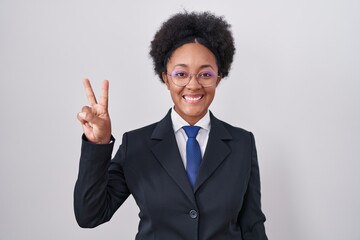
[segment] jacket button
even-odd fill
[[[197,218],[198,214],[196,210],[190,210],[189,215],[192,219],[193,219]]]

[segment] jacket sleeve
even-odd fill
[[[241,227],[243,238],[246,240],[268,240],[265,231],[264,223],[266,219],[261,209],[261,199],[260,182],[259,169],[256,150],[254,137],[252,133],[250,133],[251,137],[251,154],[252,152],[251,160],[251,170],[246,193],[244,197],[244,202],[241,210],[238,217],[239,222]]]
[[[113,137],[110,144],[93,144],[87,141],[85,136],[83,135],[78,177],[75,185],[74,194],[74,210],[76,219],[80,227],[87,228],[92,228],[110,220],[112,216],[127,198],[131,194],[126,184],[122,164],[125,158],[126,148],[126,134],[124,134],[122,144],[112,162],[111,157],[115,140]]]

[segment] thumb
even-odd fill
[[[89,119],[88,114],[85,112],[80,112],[79,114],[78,112],[78,117],[80,121],[88,121]]]
[[[91,127],[91,126],[87,120],[86,113],[82,112],[81,112],[77,114],[77,117],[80,122],[83,126],[84,127]]]
[[[78,115],[79,120],[81,121],[95,123],[96,119],[96,115],[93,111],[95,110],[91,107],[85,106],[82,109],[82,110]]]

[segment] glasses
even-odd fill
[[[220,76],[215,73],[214,71],[208,70],[200,72],[196,74],[192,74],[182,70],[175,70],[170,74],[166,75],[170,76],[172,81],[176,86],[181,87],[188,85],[194,75],[198,83],[203,87],[210,87],[216,84],[217,81]]]

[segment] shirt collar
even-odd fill
[[[183,126],[187,126],[189,125],[173,108],[171,112],[171,116],[173,127],[175,133],[181,129],[182,129]],[[195,124],[194,125],[198,126],[207,131],[210,131],[211,124],[209,111],[209,109],[203,118],[202,118]]]

